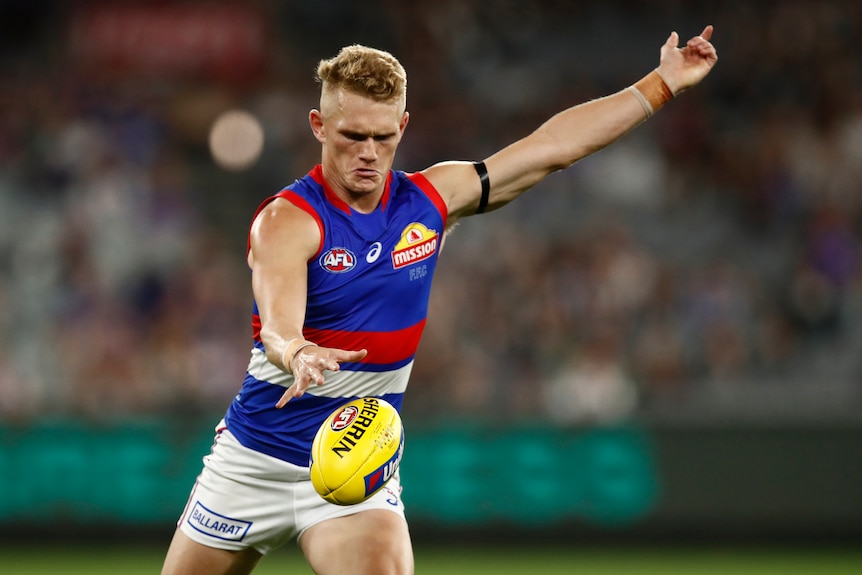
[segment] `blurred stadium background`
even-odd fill
[[[308,171],[320,156],[305,119],[316,98],[314,65],[347,43],[362,42],[392,51],[408,68],[411,121],[395,166],[410,172],[447,159],[481,159],[568,105],[621,89],[656,66],[659,47],[672,29],[687,39],[712,22],[721,61],[712,75],[618,144],[550,178],[508,208],[464,222],[451,238],[440,264],[430,318],[406,401],[405,499],[419,548],[456,542],[634,546],[647,543],[850,544],[862,537],[862,147],[862,5],[851,0],[727,2],[365,0],[213,2],[77,2],[0,0],[0,533],[8,556],[13,546],[141,540],[163,550],[211,439],[211,430],[240,384],[247,361],[251,296],[244,254],[248,223],[259,201]]]

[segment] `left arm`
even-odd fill
[[[485,160],[490,180],[489,210],[498,208],[510,202],[551,173],[562,169],[616,141],[642,122],[676,94],[700,82],[709,72],[717,60],[716,50],[709,41],[713,26],[707,26],[700,36],[693,37],[682,49],[678,48],[678,36],[674,31],[662,47],[659,67],[633,86],[611,95],[574,106],[555,115],[528,136],[509,145]],[[444,162],[428,168],[424,173],[446,200],[450,211],[450,226],[459,218],[474,214],[479,203],[480,193],[479,180],[471,162]]]

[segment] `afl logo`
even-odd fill
[[[319,265],[325,270],[332,273],[341,273],[349,271],[355,267],[356,263],[356,259],[353,253],[348,249],[340,247],[336,247],[329,250],[319,257]]]
[[[340,431],[346,428],[356,419],[359,409],[355,406],[351,405],[345,407],[338,413],[333,416],[330,426],[333,431]]]

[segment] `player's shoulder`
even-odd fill
[[[307,210],[283,197],[273,196],[270,201],[261,207],[255,216],[250,227],[247,251],[250,266],[254,267],[254,262],[261,254],[269,252],[290,252],[310,258],[319,248],[322,241],[323,229],[319,216],[314,210]]]
[[[309,196],[291,188],[285,188],[262,203],[253,217],[251,230],[252,234],[270,235],[278,231],[291,230],[304,230],[315,235],[319,231],[321,218],[319,206],[314,203],[313,196]]]
[[[451,218],[451,223],[467,213],[471,213],[480,193],[480,181],[473,161],[445,161],[433,165],[420,172],[438,192],[448,207]]]
[[[468,161],[462,161],[450,160],[437,163],[430,166],[420,172],[422,175],[442,190],[448,186],[457,185],[461,179],[467,178],[475,176],[474,162]]]

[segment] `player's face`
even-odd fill
[[[395,153],[408,121],[408,115],[403,109],[403,102],[379,102],[351,92],[339,90],[322,98],[321,111],[311,110],[310,121],[314,134],[323,147],[323,168],[328,181],[336,192],[342,191],[352,198],[356,198],[382,192],[389,171],[393,165]]]

